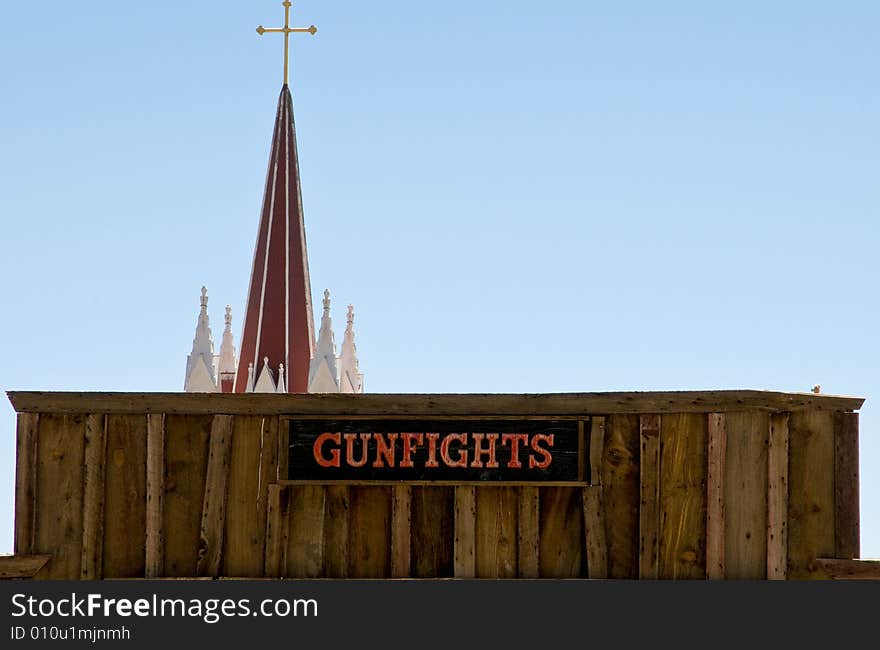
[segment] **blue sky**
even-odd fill
[[[880,557],[880,378],[878,368],[880,249],[880,46],[880,3],[864,1],[612,2],[547,1],[335,2],[304,0],[294,6],[297,25],[318,24],[318,36],[299,36],[293,45],[292,73],[314,298],[330,287],[339,332],[346,302],[357,306],[357,342],[369,392],[519,392],[747,388],[805,391],[820,383],[824,392],[868,397],[861,419],[862,555]],[[216,341],[226,303],[242,314],[281,71],[281,38],[255,34],[256,25],[279,25],[283,10],[276,0],[125,3],[96,0],[83,3],[6,3],[0,50],[0,331],[0,390],[179,390],[195,325],[200,287],[207,284]],[[0,399],[0,551],[12,550],[15,415]]]

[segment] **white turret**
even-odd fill
[[[225,316],[225,327],[223,335],[218,363],[218,376],[221,392],[232,392],[237,366],[236,351],[231,327],[232,323],[231,307],[227,304]]]
[[[201,290],[201,306],[191,352],[188,358],[184,386],[184,390],[188,392],[217,392],[214,365],[214,348],[207,310],[207,304],[208,300],[207,289],[203,286]]]
[[[330,315],[330,295],[329,290],[324,290],[323,313],[315,355],[312,359],[310,365],[308,392],[313,393],[339,393],[339,377],[337,369],[337,360],[334,334],[332,330],[332,321]]]
[[[364,393],[364,376],[359,370],[353,325],[354,315],[354,309],[352,305],[348,305],[347,322],[341,353],[339,358],[340,366],[340,376],[339,393]]]

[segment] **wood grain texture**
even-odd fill
[[[53,558],[35,577],[41,579],[59,579],[74,580],[80,578],[81,571],[83,524],[83,468],[85,441],[85,415],[47,415],[40,416],[37,449],[37,497],[34,554],[48,554]]]
[[[391,553],[391,515],[392,487],[359,487],[350,489],[349,558],[348,578],[386,578],[390,576]]]
[[[212,416],[196,415],[167,415],[165,419],[165,485],[163,530],[165,539],[164,560],[164,575],[168,577],[196,577],[200,538],[200,515],[203,506],[207,468],[208,450],[212,420]]]
[[[324,576],[324,546],[325,500],[326,487],[321,486],[298,486],[286,488],[290,491],[290,506],[289,541],[287,555],[287,568],[283,575],[294,578],[319,578]]]
[[[37,486],[37,450],[39,413],[22,413],[17,416],[16,474],[15,479],[15,534],[14,549],[16,554],[26,556],[34,550]]]
[[[412,578],[441,578],[454,576],[455,522],[455,496],[457,489],[452,487],[418,486],[412,488]],[[471,559],[473,554],[471,545]]]
[[[639,574],[639,556],[640,446],[639,417],[635,415],[612,415],[606,419],[604,453],[602,469],[603,500],[605,509],[606,537],[608,548],[608,572],[611,579],[637,579]]]
[[[24,579],[33,578],[51,559],[51,555],[0,555],[0,579]]]
[[[834,456],[834,413],[816,411],[792,413],[789,424],[789,484],[788,579],[819,579],[828,577],[822,567],[814,561],[819,557],[833,557],[835,550],[834,529],[835,525]]]
[[[278,440],[277,417],[235,416],[233,426],[227,495],[222,567],[221,575],[237,577],[262,577],[264,570],[264,554],[268,489],[269,483],[274,483],[277,470]]]
[[[143,415],[107,415],[106,455],[107,459],[105,492],[103,496],[105,504],[103,556],[103,578],[144,578],[146,571],[146,514],[147,418]]]
[[[327,486],[326,491],[326,499],[324,529],[324,576],[330,578],[349,578],[350,520],[350,488],[343,486]]]
[[[233,417],[228,415],[214,415],[212,423],[209,444],[209,452],[201,520],[199,548],[197,567],[197,575],[217,577],[220,572],[223,550],[226,518],[227,492],[233,430]]]
[[[488,486],[476,488],[476,531],[475,536],[476,578],[512,578],[517,576],[517,518],[519,506],[517,488]]]
[[[555,487],[540,489],[540,578],[577,578],[586,576],[586,555],[584,551],[584,524],[581,488]]]
[[[664,414],[661,423],[660,493],[660,524],[658,576],[662,579],[706,579],[706,497],[708,418],[703,414]]]
[[[660,497],[660,435],[661,417],[657,415],[641,415],[640,420],[640,496],[639,519],[639,579],[655,579],[659,577]]]
[[[334,394],[112,393],[13,391],[7,393],[16,412],[67,413],[95,412],[130,413],[271,415],[396,416],[511,416],[588,416],[598,413],[702,413],[741,410],[792,411],[807,410],[849,411],[861,408],[865,398],[808,393],[789,393],[753,390],[722,390],[716,391],[614,392],[532,394]]]
[[[608,557],[605,527],[605,514],[603,500],[603,486],[593,486],[586,488],[582,488],[582,496],[586,553],[587,561],[587,574],[590,579],[608,579]]]
[[[454,577],[459,578],[476,578],[476,488],[472,486],[455,487],[454,497],[455,501],[454,512]]]
[[[267,492],[267,511],[264,558],[264,573],[267,578],[281,578],[287,564],[287,556],[289,544],[291,488],[281,486],[277,484],[269,484]]]
[[[715,580],[725,578],[725,494],[724,485],[727,439],[725,414],[711,413],[708,417],[708,457],[707,480],[707,518],[706,529],[707,547],[706,552],[707,578]]]
[[[839,412],[834,414],[835,448],[835,557],[843,559],[860,558],[859,487],[859,414]]]
[[[590,483],[594,485],[601,485],[602,481],[602,469],[604,461],[605,434],[606,422],[605,417],[597,416],[591,418],[589,423],[590,427],[589,454]]]
[[[816,560],[818,567],[832,580],[880,580],[880,560],[869,560],[826,558],[820,558]]]
[[[726,564],[726,578],[731,579],[763,579],[767,577],[768,483],[768,450],[770,430],[770,416],[764,412],[732,412],[727,414],[727,458],[724,480],[726,511],[725,534]]]
[[[391,540],[391,578],[405,578],[411,576],[412,505],[411,504],[412,488],[406,485],[400,485],[392,487]]]
[[[538,578],[540,569],[539,560],[539,547],[540,501],[539,488],[533,487],[521,487],[519,491],[518,532],[517,546],[518,550],[518,577],[525,578]]]
[[[101,414],[88,414],[86,420],[83,477],[83,530],[80,578],[84,580],[102,579],[103,563],[105,493],[105,465],[107,436],[105,417]]]
[[[164,575],[164,505],[165,483],[165,414],[147,414],[146,502],[145,561],[145,578],[157,578]]]
[[[784,580],[787,576],[788,554],[788,513],[789,491],[788,479],[789,467],[789,413],[771,414],[768,447],[768,469],[767,544],[766,575],[769,580]]]

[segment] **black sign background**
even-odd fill
[[[434,480],[457,481],[578,481],[578,421],[572,420],[341,420],[290,420],[289,480],[337,480],[430,481]],[[453,468],[445,466],[441,460],[438,468],[424,468],[428,453],[426,444],[416,447],[412,455],[414,468],[402,468],[398,466],[402,457],[402,441],[398,439],[395,446],[395,467],[374,468],[372,464],[376,451],[375,439],[371,438],[368,447],[369,462],[362,468],[345,465],[345,441],[340,445],[341,467],[322,467],[314,460],[313,445],[316,438],[324,432],[357,433],[395,433],[406,432],[439,433],[438,447],[443,438],[449,433],[506,433],[553,434],[552,461],[547,469],[529,468],[528,458],[531,452],[521,445],[519,456],[522,465],[520,469],[506,468],[510,457],[510,446],[501,444],[499,439],[496,445],[496,458],[499,468]],[[474,441],[469,437],[467,446],[455,444],[455,454],[468,449],[468,463],[473,459]],[[585,446],[589,449],[589,423],[585,422]],[[355,445],[356,455],[360,459],[361,443],[359,439]],[[328,443],[324,448],[326,457],[331,447]]]

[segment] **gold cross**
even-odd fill
[[[313,25],[307,28],[292,28],[289,26],[290,12],[292,4],[289,0],[285,0],[283,3],[285,10],[284,26],[280,28],[264,28],[261,24],[256,30],[259,35],[266,33],[284,33],[284,85],[288,84],[289,37],[290,33],[307,32],[313,35],[317,32],[317,28]]]

